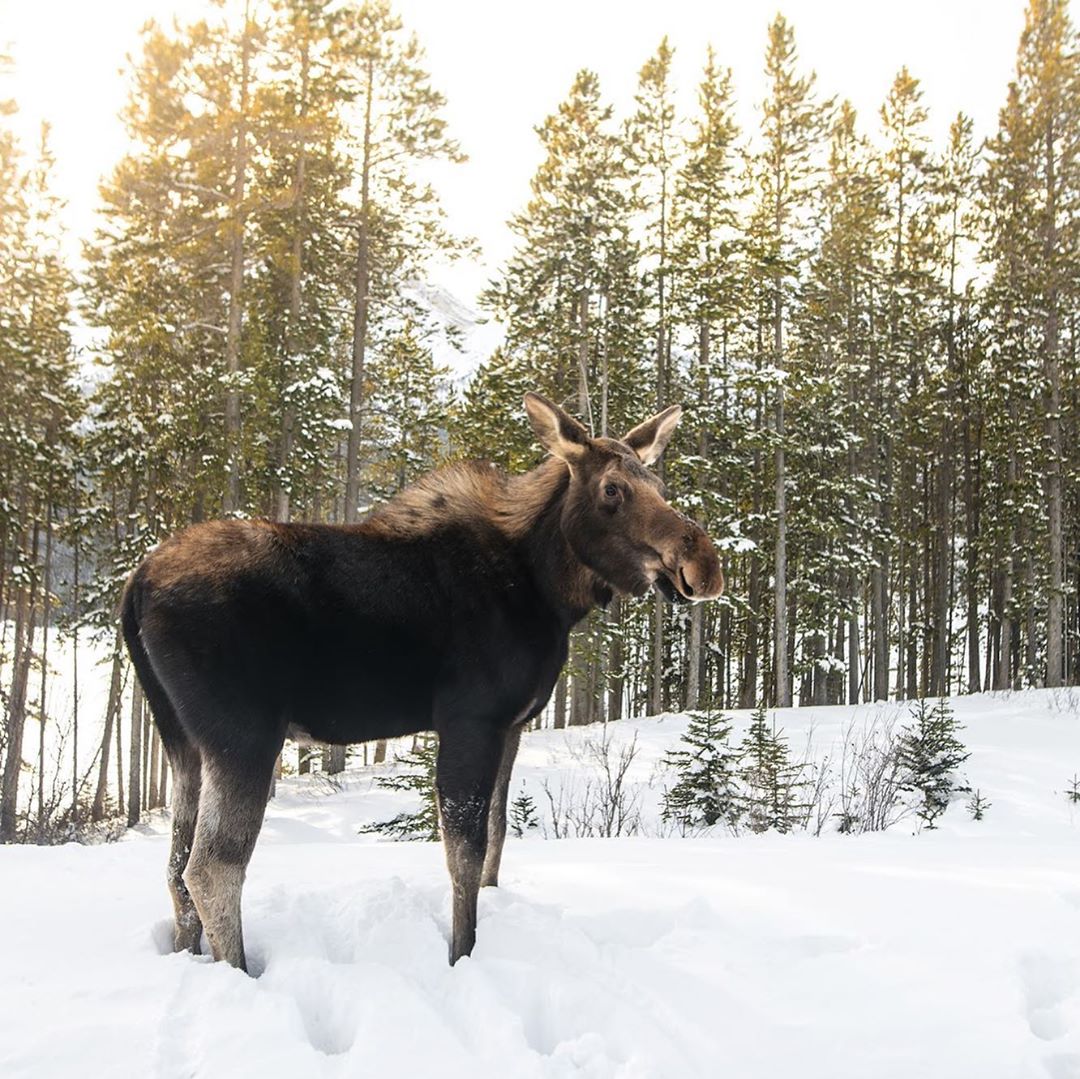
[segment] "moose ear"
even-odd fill
[[[587,452],[591,440],[586,429],[582,424],[546,398],[534,392],[525,393],[524,405],[532,427],[540,443],[553,455],[571,464],[579,462]]]
[[[643,464],[650,466],[658,460],[666,447],[682,415],[682,405],[672,405],[640,424],[623,437],[622,441],[633,449]]]

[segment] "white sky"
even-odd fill
[[[878,109],[898,68],[905,63],[921,82],[939,143],[958,109],[973,116],[977,138],[991,132],[1011,76],[1025,0],[743,0],[725,4],[722,0],[545,0],[541,3],[498,0],[397,0],[396,8],[425,45],[434,84],[448,97],[448,121],[471,160],[448,171],[440,187],[453,229],[480,239],[484,262],[439,273],[440,282],[468,303],[511,247],[505,220],[523,204],[540,154],[533,128],[565,95],[576,70],[587,65],[598,72],[605,95],[623,116],[631,106],[638,70],[666,32],[676,49],[675,77],[687,111],[709,41],[721,64],[732,66],[744,130],[754,126],[756,104],[764,94],[762,63],[767,25],[779,7],[794,26],[804,68],[816,69],[821,92],[851,98],[866,128],[876,129]],[[98,181],[125,150],[125,137],[117,116],[127,94],[126,55],[137,48],[138,30],[146,19],[195,18],[205,9],[200,0],[0,0],[0,51],[6,43],[18,66],[13,80],[0,87],[0,98],[14,95],[22,111],[18,123],[29,147],[42,118],[52,123],[58,193],[68,201],[66,224],[74,240],[92,231]]]

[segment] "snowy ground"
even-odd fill
[[[655,807],[663,780],[656,764],[686,724],[677,716],[613,726],[619,745],[637,732],[640,750],[632,769],[647,835],[628,839],[508,840],[502,888],[482,894],[477,950],[451,970],[446,963],[450,895],[437,845],[390,843],[357,833],[359,824],[393,814],[399,796],[373,788],[371,771],[356,770],[337,793],[317,779],[288,779],[270,809],[244,894],[247,947],[255,979],[191,955],[167,955],[170,908],[164,884],[164,820],[116,845],[0,849],[0,1076],[302,1076],[729,1077],[1013,1079],[1080,1077],[1080,815],[1064,794],[1080,765],[1080,697],[1030,692],[956,701],[972,756],[965,775],[993,804],[984,821],[972,822],[957,802],[936,832],[915,835],[910,820],[881,835],[660,837]],[[582,780],[584,731],[530,734],[521,755],[521,781],[535,794],[544,775],[561,788]],[[816,754],[826,754],[847,723],[866,721],[870,709],[804,709],[777,715],[798,748],[812,727]]]

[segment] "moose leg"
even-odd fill
[[[192,849],[196,827],[201,783],[201,761],[198,751],[190,745],[183,745],[170,754],[174,772],[172,811],[171,846],[168,865],[168,882],[175,912],[174,951],[188,950],[199,955],[201,948],[202,922],[183,877]]]
[[[246,971],[241,920],[241,893],[247,866],[262,823],[276,753],[276,749],[269,756],[243,768],[231,760],[227,768],[220,761],[204,759],[201,795],[193,848],[184,877],[204,926],[214,958]]]
[[[502,854],[507,828],[507,805],[509,788],[513,766],[519,747],[523,726],[519,723],[506,733],[500,766],[495,783],[489,814],[487,845],[481,879],[481,887],[497,886]]]
[[[496,778],[502,757],[504,734],[494,726],[462,724],[459,728],[441,732],[436,781],[444,845],[453,892],[453,923],[450,956],[451,965],[472,951],[476,936],[477,899],[487,846],[489,812]]]

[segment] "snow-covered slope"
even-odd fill
[[[1068,693],[1030,692],[956,700],[971,755],[965,775],[993,803],[984,821],[974,822],[954,803],[937,831],[914,834],[911,820],[873,835],[661,837],[655,808],[665,779],[656,765],[686,724],[679,716],[612,725],[614,748],[637,736],[638,752],[627,775],[639,796],[645,835],[618,839],[508,840],[502,888],[483,892],[477,950],[451,970],[445,963],[450,899],[441,850],[435,844],[382,842],[356,828],[400,809],[396,794],[373,788],[372,770],[353,770],[337,792],[323,780],[293,778],[280,785],[249,872],[245,901],[247,948],[255,978],[186,954],[168,955],[169,905],[164,885],[166,820],[108,847],[0,848],[0,1076],[298,1076],[729,1077],[1013,1079],[1080,1076],[1080,822],[1064,791],[1080,764],[1080,699]],[[544,778],[555,793],[588,779],[596,729],[527,735],[518,780],[542,803]],[[802,709],[777,715],[797,749],[812,729],[816,755],[824,755],[851,722],[868,722],[870,709]]]
[[[406,293],[428,317],[434,335],[426,342],[431,348],[436,365],[448,368],[450,380],[456,387],[467,383],[479,367],[490,358],[504,338],[505,330],[500,324],[483,315],[462,301],[447,288],[432,282],[413,282],[407,288]]]

